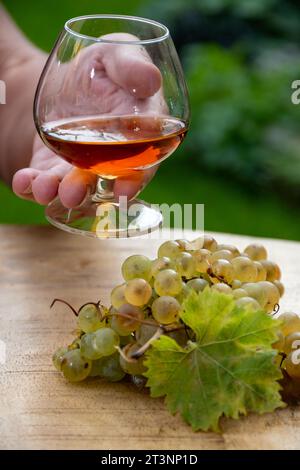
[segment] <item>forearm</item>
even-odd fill
[[[32,148],[33,138],[35,131],[32,113],[32,109],[35,90],[38,80],[46,59],[46,55],[36,48],[21,34],[4,9],[0,6],[0,79],[4,81],[6,85],[6,104],[0,104],[0,175],[3,180],[10,184],[13,175],[17,170],[28,165],[32,154]]]

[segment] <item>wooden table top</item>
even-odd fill
[[[126,240],[95,240],[67,234],[49,227],[0,226],[0,267],[1,279],[0,302],[0,339],[6,343],[7,358],[5,364],[0,366],[0,449],[7,449],[300,449],[300,407],[289,408],[261,416],[252,415],[237,421],[227,420],[223,422],[223,434],[193,432],[179,417],[170,415],[161,399],[151,399],[146,391],[140,392],[130,383],[109,384],[96,379],[75,385],[66,382],[53,368],[51,358],[53,351],[70,340],[75,326],[74,316],[63,306],[58,305],[50,311],[49,306],[54,297],[64,298],[77,307],[86,301],[102,299],[107,302],[110,289],[121,280],[120,269],[121,262],[130,254],[141,253],[154,257],[159,243],[136,239]],[[282,268],[286,292],[281,308],[295,310],[300,304],[300,243],[264,239],[264,243],[269,251],[270,258],[279,263]],[[254,238],[221,234],[215,234],[220,243],[231,242],[242,248]]]

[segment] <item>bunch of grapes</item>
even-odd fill
[[[279,353],[277,357],[277,360],[283,372],[283,379],[281,383],[283,387],[282,392],[284,400],[288,402],[291,401],[298,401],[300,397],[300,318],[295,312],[286,312],[281,314],[278,318],[282,323],[278,335],[278,341],[273,346]]]
[[[184,240],[166,241],[159,247],[157,258],[152,260],[142,255],[132,255],[125,260],[122,266],[123,283],[115,287],[111,292],[111,306],[107,309],[99,303],[89,303],[82,306],[77,313],[70,305],[77,317],[78,325],[78,335],[70,346],[57,350],[53,357],[54,364],[69,381],[80,381],[89,376],[99,376],[111,381],[118,381],[129,374],[137,385],[143,383],[143,373],[145,369],[143,362],[144,354],[153,340],[164,334],[173,337],[181,346],[185,346],[188,340],[193,338],[193,333],[180,319],[182,303],[191,291],[201,292],[207,287],[233,296],[237,305],[254,310],[264,310],[269,313],[277,312],[280,298],[284,292],[279,265],[267,259],[267,252],[264,246],[257,244],[250,244],[242,253],[233,245],[218,244],[214,238],[206,235],[191,242]],[[285,337],[285,342],[281,336],[276,347],[286,355],[282,356],[284,367],[289,375],[300,377],[300,369],[292,367],[289,354],[292,341],[296,336],[300,338],[300,318],[295,314],[284,314],[285,321],[282,333]],[[293,319],[293,328],[288,317]]]

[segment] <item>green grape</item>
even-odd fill
[[[141,306],[146,305],[149,301],[152,295],[152,289],[149,283],[143,279],[136,278],[129,281],[127,281],[125,289],[125,296],[126,300],[129,304],[137,306]]]
[[[233,281],[234,277],[234,270],[233,266],[230,261],[221,259],[219,259],[212,264],[211,268],[212,272],[218,279],[227,282],[225,283],[230,283]]]
[[[232,260],[232,265],[234,269],[234,278],[235,278],[243,282],[255,282],[257,278],[257,269],[252,260],[251,260],[246,257],[238,256]]]
[[[226,259],[230,261],[234,256],[232,252],[228,250],[223,249],[221,250],[217,249],[214,253],[213,252],[210,258],[210,262],[213,263],[219,259]]]
[[[203,240],[203,246],[202,248],[209,250],[212,252],[216,250],[218,245],[216,241],[212,236],[208,235],[204,235]]]
[[[268,312],[272,312],[278,303],[280,299],[280,296],[278,290],[274,285],[274,284],[268,281],[261,281],[257,283],[257,285],[261,286],[265,292],[267,299],[267,301],[264,307],[264,310]]]
[[[203,248],[198,250],[197,250],[194,252],[193,253],[195,256],[198,252],[200,256],[201,255],[203,256],[201,257],[208,259],[209,261],[212,255],[212,252],[209,250],[205,248]]]
[[[199,237],[191,242],[194,247],[195,250],[198,250],[203,248],[208,250],[212,252],[216,250],[218,245],[217,244],[216,240],[211,236],[207,235],[202,235],[204,236]]]
[[[238,289],[242,287],[242,282],[238,280],[233,280],[231,285],[232,289]]]
[[[284,335],[283,335],[281,331],[278,331],[278,337],[277,341],[275,341],[272,345],[273,349],[277,349],[280,352],[282,352],[284,347],[285,341]],[[282,360],[282,357],[278,356],[280,357],[280,360]]]
[[[139,345],[143,345],[153,337],[153,336],[156,332],[158,328],[157,324],[152,325],[146,324],[142,324],[139,329],[136,333],[136,339]]]
[[[288,375],[293,379],[300,379],[300,363],[297,362],[300,362],[300,351],[292,351],[286,358],[284,362],[285,369]]]
[[[205,287],[209,286],[209,282],[204,279],[200,278],[196,278],[188,281],[186,285],[187,285],[187,287],[192,289],[197,292],[202,292],[205,288]]]
[[[230,251],[233,255],[235,257],[240,255],[240,251],[233,245],[229,244],[219,244],[217,247],[217,249],[218,251],[223,250]]]
[[[280,280],[281,278],[281,271],[278,265],[275,263],[271,261],[267,260],[262,260],[261,263],[264,267],[266,270],[266,279],[267,281],[271,281]]]
[[[154,277],[156,276],[159,271],[166,269],[173,269],[174,267],[174,263],[169,257],[163,256],[165,257],[158,258],[152,261],[151,270],[151,276]]]
[[[90,374],[91,377],[99,376],[109,381],[114,382],[120,381],[124,378],[125,374],[123,370],[120,365],[120,356],[118,352],[116,352],[109,356],[103,357],[99,359],[92,362],[92,366]]]
[[[294,350],[300,348],[300,333],[299,331],[297,332],[293,332],[286,336],[284,343],[283,352],[286,354],[288,354]]]
[[[256,261],[265,260],[267,257],[267,252],[264,246],[259,244],[254,243],[247,246],[244,251],[252,260]]]
[[[248,297],[248,293],[242,288],[237,288],[232,291],[232,294],[235,299],[243,298],[244,297]]]
[[[174,297],[168,296],[161,296],[154,301],[152,305],[152,314],[154,318],[158,323],[163,324],[168,324],[173,323],[178,320],[179,314],[181,307],[180,303]]]
[[[61,369],[66,379],[72,382],[76,382],[84,380],[89,374],[91,370],[91,361],[84,357],[83,358],[79,349],[75,349],[69,351],[65,354],[61,364]]]
[[[189,286],[187,284],[189,283],[185,283],[183,280],[182,283],[182,288],[179,294],[175,296],[175,297],[180,304],[184,301],[191,291]]]
[[[118,335],[112,328],[104,327],[92,333],[88,333],[84,335],[81,339],[81,346],[80,350],[83,357],[93,360],[99,359],[104,356],[108,356],[114,353],[120,341]]]
[[[284,336],[288,336],[290,334],[295,332],[300,331],[300,318],[296,313],[292,312],[286,312],[281,314],[278,318],[282,323],[281,327],[280,325],[280,330],[281,330]]]
[[[284,294],[285,290],[284,286],[281,281],[277,280],[276,280],[274,281],[273,282],[273,283],[276,287],[277,288],[280,295],[281,298]]]
[[[137,278],[142,278],[149,281],[151,276],[151,260],[145,256],[141,255],[132,255],[125,260],[121,267],[123,277],[126,281]]]
[[[156,293],[160,296],[168,295],[171,296],[175,296],[179,294],[182,289],[182,283],[181,276],[174,270],[170,269],[166,269],[159,272],[155,279],[154,286]]]
[[[177,244],[178,244],[181,251],[190,251],[188,250],[192,249],[192,243],[185,239],[179,239],[175,240]]]
[[[215,290],[221,293],[227,294],[231,295],[232,294],[232,290],[230,286],[224,283],[216,283],[210,288],[213,290]]]
[[[120,356],[120,365],[124,372],[125,372],[131,375],[142,375],[146,370],[146,368],[143,363],[144,359],[143,355],[137,359],[135,359],[131,358],[132,354],[133,354],[138,351],[140,347],[137,343],[133,343],[126,346],[122,349],[123,353],[128,359],[127,361],[121,354]]]
[[[259,282],[257,283],[247,283],[243,284],[242,288],[247,292],[248,296],[254,298],[260,305],[263,309],[265,307],[268,301],[268,290]]]
[[[159,258],[163,257],[167,257],[171,259],[175,258],[176,257],[180,254],[181,250],[180,245],[175,241],[172,240],[164,242],[159,248],[158,251],[158,256]]]
[[[257,261],[253,261],[253,264],[256,266],[257,270],[257,275],[256,282],[263,281],[265,281],[267,276],[267,272],[265,267],[263,266],[261,262]]]
[[[196,266],[195,261],[193,257],[190,253],[186,252],[182,252],[180,255],[175,258],[175,264],[177,272],[183,277],[187,278],[188,279],[192,278],[195,272]]]
[[[59,347],[55,352],[52,357],[52,360],[55,367],[58,371],[62,371],[61,370],[62,361],[65,355],[68,351],[68,348],[64,347]]]
[[[197,273],[206,273],[208,270],[210,266],[210,258],[212,254],[209,250],[205,249],[200,249],[194,252],[193,253],[193,257],[195,261],[195,269]]]
[[[131,333],[131,329],[126,328],[121,325],[120,322],[120,317],[116,315],[115,314],[111,319],[110,324],[111,328],[120,336],[120,341],[121,343],[121,339],[126,337],[127,338]],[[115,312],[116,314],[118,313],[117,310]]]
[[[113,316],[111,324],[112,328],[121,336],[126,336],[135,331],[141,326],[141,322],[144,318],[144,313],[142,309],[136,306],[129,304],[124,304],[118,309],[117,314]]]
[[[243,297],[236,300],[236,305],[239,307],[249,307],[254,310],[261,310],[261,307],[258,302],[254,299],[250,297]]]
[[[93,332],[105,325],[101,318],[101,313],[100,308],[96,305],[92,303],[85,305],[80,309],[78,314],[77,321],[79,329],[85,333]]]
[[[119,285],[114,288],[113,289],[111,292],[111,297],[110,295],[111,301],[111,305],[115,308],[117,309],[126,302],[125,295],[125,291],[126,283],[121,284],[123,285]]]

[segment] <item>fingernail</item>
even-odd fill
[[[87,185],[86,189],[86,193],[82,201],[81,202],[77,207],[80,207],[84,205],[87,201],[88,200],[89,200],[94,191],[91,185]]]

